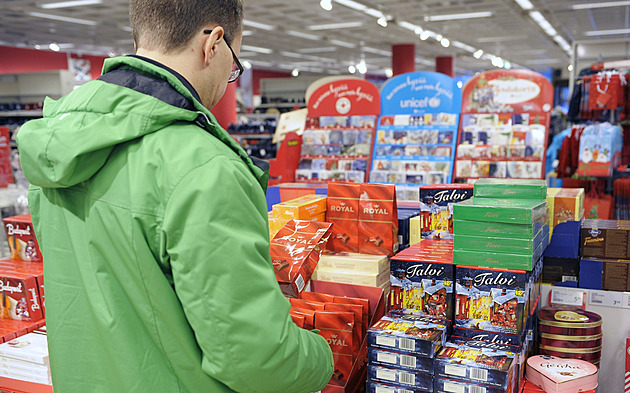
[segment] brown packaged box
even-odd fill
[[[395,186],[382,184],[361,184],[361,193],[359,203],[359,253],[385,255],[392,256],[398,249],[398,219]]]
[[[623,259],[630,258],[630,235],[630,222],[617,220],[584,220],[581,233],[582,247],[582,256],[586,257],[619,259]]]

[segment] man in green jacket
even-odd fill
[[[43,118],[25,124],[17,136],[25,176],[33,183],[29,193],[30,208],[44,260],[48,335],[53,386],[56,393],[117,392],[311,392],[323,389],[333,372],[332,354],[326,341],[315,333],[298,328],[289,317],[289,305],[276,282],[270,257],[265,192],[267,176],[219,125],[209,111],[223,95],[228,82],[236,80],[242,71],[237,56],[241,44],[242,4],[240,0],[130,0],[130,16],[138,55],[106,60],[102,77],[85,85],[58,101],[46,100]]]

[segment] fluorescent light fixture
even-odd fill
[[[416,58],[415,61],[417,63],[423,64],[429,66],[434,66],[436,62],[421,58]]]
[[[314,31],[325,30],[333,30],[346,28],[350,28],[359,27],[363,26],[363,22],[359,21],[355,21],[357,22],[350,22],[336,23],[317,25],[308,26],[308,30]]]
[[[606,2],[592,3],[576,4],[572,5],[572,9],[576,10],[579,9],[605,8],[609,7],[613,7],[626,6],[630,5],[630,1],[617,1],[613,2]]]
[[[391,78],[393,75],[393,70],[391,68],[387,68],[384,70],[386,77]]]
[[[320,5],[324,10],[328,11],[331,11],[332,9],[332,4],[331,0],[322,0],[320,1]]]
[[[450,45],[450,41],[446,38],[442,38],[440,41],[441,45],[444,47],[449,47]]]
[[[67,1],[50,3],[40,4],[39,7],[46,9],[53,9],[71,7],[89,5],[101,4],[103,2],[100,0],[77,0],[73,1]]]
[[[295,68],[296,69],[293,69],[291,73],[293,77],[295,77],[299,76],[299,69]]]
[[[462,81],[458,81],[457,83],[457,87],[461,89],[463,87],[463,83]]]
[[[412,31],[416,34],[421,34],[423,30],[420,26],[411,23],[406,21],[397,21],[396,24],[401,27],[408,30]]]
[[[387,27],[388,25],[387,19],[383,16],[378,19],[377,22],[381,27]]]
[[[471,46],[464,43],[457,41],[452,42],[452,44],[454,47],[459,48],[472,53],[473,52],[475,52],[475,48]]]
[[[574,68],[573,65],[569,64],[567,68],[569,72],[573,71]]]
[[[336,3],[340,4],[345,6],[359,11],[363,11],[367,9],[368,7],[358,2],[351,0],[335,0]]]
[[[386,51],[374,48],[368,47],[362,47],[362,50],[365,52],[376,54],[384,56],[390,56],[391,54],[391,52]]]
[[[477,59],[480,59],[484,52],[480,49],[473,53],[473,57]]]
[[[72,43],[63,43],[61,44],[55,44],[61,49],[65,49],[74,48],[75,45]]]
[[[131,27],[127,26],[119,26],[121,30],[128,32],[132,32],[132,31]]]
[[[484,43],[492,43],[506,41],[519,41],[523,39],[523,36],[519,35],[514,35],[512,36],[503,36],[487,37],[483,37],[476,39],[477,42]]]
[[[367,65],[365,61],[366,60],[360,60],[362,61],[358,64],[357,64],[356,68],[359,73],[363,74],[367,73]]]
[[[349,48],[356,48],[357,45],[353,43],[345,42],[346,41],[336,40],[334,39],[329,41],[330,43],[335,45],[344,47]]]
[[[350,65],[348,68],[348,71],[353,74],[356,73],[356,67],[354,65]]]
[[[504,64],[503,68],[504,68],[508,70],[512,68],[512,66],[511,62],[507,61],[505,61]]]
[[[294,53],[292,52],[282,51],[281,50],[280,55],[287,57],[298,58],[302,58],[304,57],[300,54]]]
[[[244,30],[242,33],[242,35],[243,37],[250,36],[254,35],[253,31],[249,30]]]
[[[529,14],[532,19],[541,27],[546,34],[552,37],[558,34],[557,32],[542,14],[538,11],[531,11]]]
[[[630,29],[615,29],[611,30],[603,30],[587,31],[583,34],[586,36],[592,36],[609,35],[626,34],[630,34]]]
[[[242,64],[246,70],[247,68],[248,70],[252,68],[252,64],[247,60],[243,60],[245,61],[242,61]]]
[[[60,47],[59,45],[55,43],[51,43],[50,45],[49,43],[49,48],[53,51],[58,52],[60,51]]]
[[[524,63],[536,65],[539,64],[554,64],[558,62],[560,60],[554,59],[531,59],[533,60],[528,60]]]
[[[489,11],[484,12],[479,12],[463,13],[453,14],[439,15],[429,16],[425,17],[425,20],[430,22],[439,21],[454,20],[465,19],[480,18],[489,17],[493,15],[493,13]]]
[[[380,11],[372,8],[368,8],[363,12],[366,14],[373,17],[378,18],[384,17],[384,14]]]
[[[41,18],[48,19],[65,22],[79,24],[92,26],[96,26],[98,23],[94,21],[82,19],[67,17],[55,15],[36,12],[28,12],[28,15]]]
[[[249,27],[256,28],[264,30],[271,31],[275,29],[275,26],[270,25],[253,21],[244,19],[246,20],[243,20],[243,25]]]
[[[254,52],[241,51],[239,54],[239,57],[242,58],[247,58],[251,57],[256,56],[259,54]]]
[[[334,52],[338,49],[334,47],[319,47],[315,48],[308,48],[298,49],[297,52],[302,53],[319,53],[330,52]]]
[[[441,41],[443,39],[441,38],[445,38],[440,34],[437,34],[435,37],[435,38],[437,41]]]
[[[495,67],[502,68],[504,65],[504,61],[500,57],[496,57],[492,59],[492,63]]]
[[[249,51],[266,54],[270,54],[273,53],[273,50],[268,48],[261,47],[248,45],[243,45],[242,44],[241,49],[245,51]]]
[[[255,60],[257,61],[252,61],[252,64],[259,66],[266,67],[271,67],[274,65],[272,62],[260,61],[259,61]]]
[[[425,40],[429,38],[431,36],[432,32],[426,30],[422,32],[420,36],[420,39],[424,41]]]
[[[530,10],[534,8],[533,4],[528,0],[515,0],[516,3],[524,10]]]
[[[285,32],[287,33],[286,34],[294,37],[312,40],[319,40],[322,38],[319,36],[302,32],[290,30]]]

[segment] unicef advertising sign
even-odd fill
[[[417,72],[398,75],[390,80],[381,89],[381,114],[417,115],[428,113],[459,113],[461,106],[461,92],[453,78],[437,72]]]

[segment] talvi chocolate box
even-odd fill
[[[516,179],[496,179],[486,178],[477,180],[474,185],[474,197],[494,198],[527,199],[542,201],[546,199],[547,195],[547,188],[546,181],[542,180]]]
[[[372,365],[368,365],[367,375],[369,382],[373,382],[391,384],[406,387],[411,387],[424,391],[431,392],[433,388],[433,375],[425,373],[406,370],[393,369]]]
[[[466,342],[455,340],[446,343],[435,358],[434,365],[434,374],[436,378],[440,377],[475,383],[480,383],[501,388],[507,390],[514,381],[517,364],[516,355],[518,347],[478,341],[470,341]]]
[[[471,198],[473,194],[473,186],[469,184],[440,184],[436,185],[420,186],[421,237],[427,239],[452,239],[453,230],[452,207],[455,204]]]
[[[476,197],[454,205],[454,219],[489,222],[500,222],[518,224],[531,224],[547,215],[547,201],[542,202],[535,200],[476,198]]]
[[[367,343],[369,348],[377,348],[405,353],[409,353],[430,358],[434,357],[441,345],[445,342],[450,321],[426,316],[414,316],[408,315],[400,316],[393,315],[384,317],[371,328],[367,332]]]

